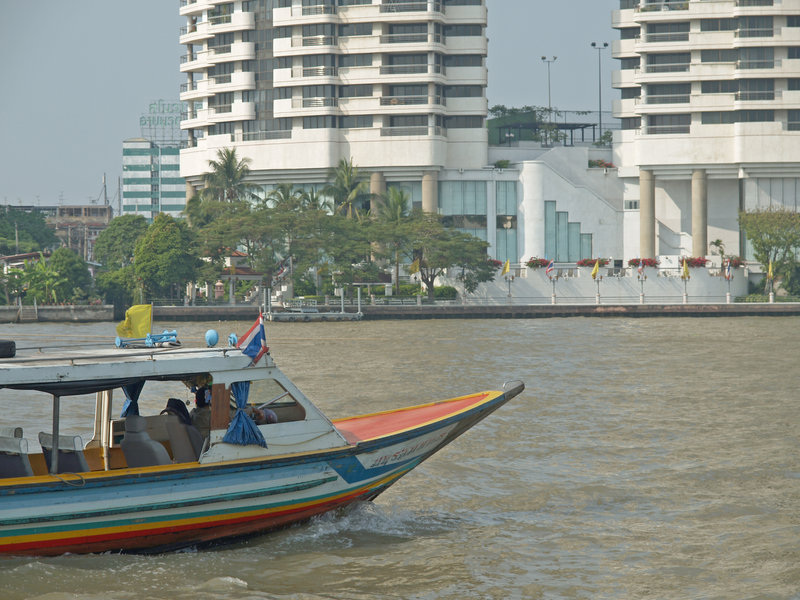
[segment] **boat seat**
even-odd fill
[[[129,467],[141,467],[171,464],[172,461],[165,447],[160,443],[152,439],[147,432],[147,422],[145,418],[138,415],[130,415],[125,420],[125,434],[120,444],[126,461]]]
[[[0,426],[0,436],[5,437],[23,438],[23,431],[22,427],[4,426]]]
[[[0,478],[33,476],[33,472],[28,455],[28,445],[27,440],[16,436],[6,436],[4,435],[0,437]]]
[[[170,445],[175,462],[190,462],[197,461],[203,448],[204,437],[196,427],[182,423],[178,417],[171,415],[167,423],[167,429],[169,436]]]
[[[80,436],[63,435],[65,436],[58,436],[58,460],[57,473],[73,473],[86,472],[90,471],[88,464],[83,453],[83,444]],[[54,446],[52,434],[40,432],[38,437],[42,448],[46,464],[49,471],[51,463],[51,456]]]

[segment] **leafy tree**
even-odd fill
[[[260,197],[255,192],[260,189],[257,185],[245,181],[249,174],[249,158],[239,159],[235,149],[222,148],[218,150],[217,159],[208,161],[211,171],[204,176],[206,187],[199,193],[203,199],[212,199],[221,202],[233,202],[237,200],[256,200]]]
[[[782,278],[784,287],[790,291],[800,284],[796,276],[797,266],[796,252],[800,249],[800,213],[781,209],[770,209],[748,212],[741,212],[739,216],[740,227],[745,233],[752,245],[755,258],[766,268],[771,262],[775,278]],[[768,290],[769,282],[764,282]]]
[[[58,246],[59,242],[53,230],[47,226],[44,216],[38,212],[27,212],[7,207],[0,211],[0,254],[7,255],[40,251]],[[19,238],[19,249],[17,250],[16,238]]]
[[[134,272],[147,295],[170,295],[175,288],[182,289],[186,283],[195,279],[198,267],[198,260],[195,253],[194,236],[185,222],[160,212],[155,218],[145,234],[137,241],[134,258]]]
[[[85,297],[86,293],[91,288],[92,280],[86,262],[71,249],[63,247],[54,251],[49,260],[49,265],[64,281],[55,286],[55,293],[59,300],[73,299],[77,295]],[[75,299],[85,299],[79,297]]]
[[[118,269],[132,263],[136,242],[146,231],[148,227],[146,219],[140,215],[123,215],[112,220],[107,228],[98,235],[94,248],[94,258],[108,269]]]
[[[377,200],[380,207],[375,225],[376,235],[380,242],[381,253],[392,257],[394,261],[396,293],[399,293],[399,280],[400,258],[405,246],[408,242],[409,238],[408,224],[410,215],[411,204],[407,193],[400,189],[392,187],[388,189],[387,194]]]
[[[360,221],[365,213],[368,212],[371,195],[369,191],[369,184],[364,173],[360,172],[351,160],[342,159],[336,168],[329,173],[331,181],[325,190],[325,194],[333,198],[335,211],[345,215],[349,218],[354,217]]]
[[[123,307],[133,304],[134,300],[139,301],[136,295],[138,284],[133,265],[129,265],[120,269],[100,272],[97,276],[95,283],[95,289],[104,299],[106,303],[115,305],[115,318],[120,316]]]
[[[412,256],[422,282],[426,287],[429,299],[434,300],[434,281],[449,268],[457,269],[459,273],[456,278],[463,282],[467,291],[474,291],[479,283],[493,280],[496,271],[487,260],[488,243],[461,231],[444,227],[439,215],[415,211],[409,228],[410,244],[413,249]]]

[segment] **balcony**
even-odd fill
[[[381,97],[380,102],[381,106],[425,105],[428,104],[445,106],[446,102],[445,98],[439,95],[423,96],[385,96]]]
[[[429,4],[432,12],[442,13],[442,7],[441,2],[437,1],[430,3],[425,0],[406,2],[398,2],[391,0],[384,0],[380,7],[380,12],[385,13],[425,12],[429,12]]]
[[[316,5],[304,6],[292,6],[292,17],[305,16],[334,15],[337,13],[336,6],[321,4]]]
[[[644,42],[650,44],[677,42],[685,42],[689,41],[689,31],[685,32],[676,32],[654,33],[647,33],[644,37]]]
[[[662,135],[685,134],[690,134],[690,125],[659,125],[657,126],[648,126],[644,128],[646,135]]]
[[[636,8],[636,12],[649,12],[672,11],[685,11],[689,9],[689,1],[687,0],[678,1],[672,0],[657,0],[655,1],[646,1],[639,4]]]
[[[292,77],[295,78],[322,77],[336,77],[338,73],[338,68],[331,66],[317,66],[313,67],[296,67],[292,68]]]
[[[381,136],[386,137],[417,136],[442,135],[443,128],[436,126],[432,127],[428,126],[417,126],[415,127],[385,127],[381,128]]]
[[[411,74],[424,74],[430,72],[441,73],[441,68],[437,65],[420,64],[418,65],[382,65],[379,72],[383,75],[393,75],[398,74],[402,75]],[[431,69],[432,67],[436,70]]]
[[[735,100],[740,102],[761,101],[771,101],[776,99],[776,96],[780,97],[780,92],[776,92],[773,90],[768,91],[740,91],[735,94]]]
[[[308,47],[331,46],[337,45],[337,40],[336,36],[310,36],[312,37],[292,38],[292,47]]]
[[[338,98],[322,97],[318,97],[314,98],[292,98],[292,104],[293,108],[320,108],[325,107],[332,108],[338,106]]]
[[[426,43],[442,43],[442,34],[420,33],[415,33],[413,34],[386,34],[380,36],[380,44],[403,44]]]
[[[291,139],[292,135],[292,130],[281,130],[279,131],[240,132],[231,134],[231,142],[241,142],[265,140],[276,140]]]

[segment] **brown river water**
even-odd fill
[[[110,554],[48,558],[0,558],[0,598],[49,600],[462,599],[800,599],[800,421],[798,417],[800,318],[637,319],[446,320],[267,324],[267,334],[275,362],[333,419],[501,387],[505,380],[525,380],[525,392],[394,485],[374,502],[274,534],[215,549],[144,556]],[[0,327],[0,338],[14,338],[20,347],[107,342],[115,337],[113,323],[86,325],[21,325]],[[2,422],[23,425],[29,438],[49,424],[50,403],[47,397],[0,391]],[[153,330],[176,328],[185,345],[200,344],[207,329],[215,327],[224,341],[230,332],[244,333],[250,322],[156,323]],[[64,428],[83,434],[89,432],[94,399],[63,399]],[[158,412],[165,402],[158,389],[141,402],[143,413]]]

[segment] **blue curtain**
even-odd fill
[[[122,386],[123,391],[126,398],[120,417],[123,418],[133,415],[139,415],[138,400],[144,385],[145,381],[143,380],[132,384]]]
[[[250,381],[233,383],[231,387],[237,406],[237,410],[223,439],[223,442],[240,445],[249,445],[254,444],[267,448],[266,442],[261,432],[253,421],[243,410],[246,406],[249,395],[250,385]]]

